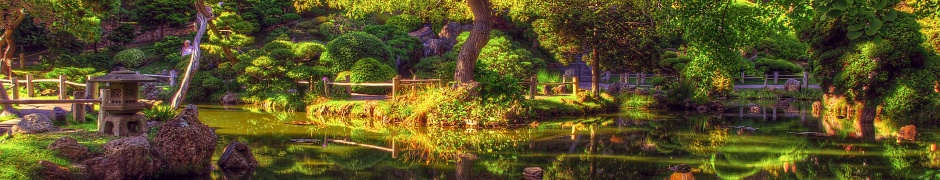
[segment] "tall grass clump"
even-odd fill
[[[146,118],[150,121],[164,121],[168,120],[172,118],[178,114],[178,111],[170,106],[169,105],[161,104],[162,105],[158,105],[151,107],[153,108],[143,110],[143,113]]]

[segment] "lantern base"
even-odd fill
[[[138,113],[136,114],[111,114],[107,115],[103,120],[102,118],[103,123],[99,123],[98,129],[99,133],[112,135],[117,136],[134,136],[147,133],[148,129],[146,119],[143,114]]]

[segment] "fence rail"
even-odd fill
[[[328,96],[330,95],[332,86],[346,86],[345,90],[347,94],[351,94],[351,90],[352,86],[380,87],[392,87],[392,97],[397,96],[399,89],[405,86],[414,86],[434,84],[440,84],[441,80],[439,79],[413,79],[409,80],[400,78],[402,76],[397,75],[393,78],[391,82],[374,82],[352,83],[350,81],[350,76],[347,75],[344,81],[340,82],[333,82],[326,80],[324,84],[324,94]],[[298,83],[305,84],[309,84],[311,90],[314,88],[312,83],[309,81],[298,81]]]

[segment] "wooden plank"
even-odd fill
[[[401,76],[400,75],[396,75],[392,80],[392,101],[396,97],[398,92],[397,92],[399,88],[399,84],[401,80]]]
[[[99,103],[102,101],[99,99],[83,99],[61,100],[51,100],[31,99],[23,99],[19,100],[0,100],[0,104],[59,104],[80,103]]]
[[[86,85],[84,84],[79,83],[75,82],[73,82],[65,81],[66,84],[69,85],[80,87],[86,87]]]
[[[535,99],[536,89],[537,89],[536,86],[538,84],[538,80],[537,80],[536,76],[532,76],[531,78],[530,76],[529,91],[529,99]]]
[[[356,83],[338,82],[329,82],[328,84],[332,85],[341,86],[361,86],[380,87],[390,87],[394,84],[390,83]]]

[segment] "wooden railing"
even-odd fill
[[[773,74],[769,74],[762,76],[746,76],[742,71],[741,75],[740,80],[742,83],[747,79],[763,79],[764,81],[763,85],[765,88],[768,86],[768,82],[772,79],[774,85],[778,84],[778,83],[781,78],[786,79],[797,79],[802,78],[801,85],[804,88],[808,88],[809,84],[808,79],[809,81],[808,73],[804,71],[801,75],[780,75],[778,71],[777,73],[776,70]]]
[[[524,84],[529,86],[529,93],[528,95],[529,99],[535,99],[537,92],[537,87],[540,85],[548,87],[543,87],[543,94],[547,95],[551,94],[550,91],[552,86],[563,85],[572,85],[571,95],[576,95],[579,88],[579,84],[578,77],[571,77],[572,81],[566,81],[567,78],[562,78],[562,83],[544,83],[538,82],[537,77],[533,76],[528,81],[520,82],[520,84]]]
[[[382,87],[391,87],[392,91],[391,93],[392,97],[397,96],[398,92],[402,87],[411,86],[415,86],[435,84],[440,84],[442,80],[438,79],[402,79],[400,75],[396,75],[391,82],[374,82],[352,83],[350,82],[350,78],[347,74],[344,81],[340,82],[332,82],[328,80],[324,82],[324,91],[323,91],[326,96],[330,96],[332,86],[346,86],[345,90],[347,94],[351,94],[351,90],[352,86]],[[312,82],[311,84],[311,90],[313,87]],[[310,83],[309,81],[306,83]]]

